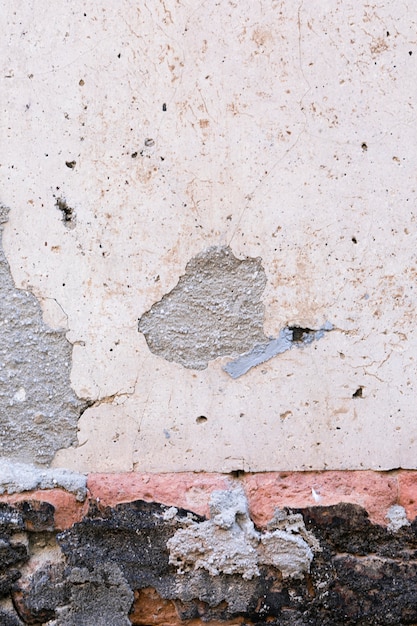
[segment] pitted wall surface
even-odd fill
[[[2,99],[5,111],[0,130],[1,203],[11,208],[3,239],[4,250],[21,304],[35,314],[38,299],[47,328],[42,340],[19,338],[26,372],[45,355],[33,416],[22,418],[32,390],[15,376],[5,396],[14,416],[11,424],[6,415],[5,456],[82,472],[254,471],[417,468],[417,427],[415,395],[417,348],[415,324],[417,263],[416,226],[416,18],[406,3],[390,0],[370,5],[339,0],[329,4],[281,2],[153,2],[62,2],[51,20],[50,2],[18,3],[8,0],[0,16],[2,32]],[[299,342],[296,349],[281,350],[293,329],[307,329],[312,337],[328,328],[321,341]],[[188,280],[207,310],[220,312],[212,324],[184,294]],[[160,311],[167,302],[175,319],[176,337],[170,335]],[[229,250],[229,260],[216,265],[209,250]],[[44,353],[43,341],[52,341],[59,354],[53,359]],[[229,274],[232,266],[239,275],[237,301]],[[177,334],[182,327],[190,330],[183,351]],[[89,404],[78,420],[78,398]],[[234,334],[241,317],[245,332]],[[24,445],[17,429],[23,419]]]

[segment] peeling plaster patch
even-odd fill
[[[290,326],[283,328],[277,338],[267,338],[263,332],[264,310],[261,298],[266,282],[266,276],[259,258],[236,259],[229,247],[212,247],[194,257],[188,264],[176,287],[150,308],[139,320],[138,330],[143,333],[151,352],[168,360],[177,362],[187,368],[200,370],[206,368],[209,361],[222,356],[238,356],[235,360],[229,362],[223,369],[233,378],[238,378],[254,367],[296,346],[305,346],[323,337],[325,332],[332,330],[332,323],[326,322],[319,330]]]
[[[226,364],[223,369],[233,378],[237,378],[248,372],[251,368],[267,361],[279,354],[291,349],[295,346],[302,347],[311,344],[313,341],[321,339],[325,333],[333,329],[333,325],[328,321],[318,330],[314,330],[297,327],[286,327],[281,330],[279,337],[257,345],[250,351],[240,356],[236,359]]]
[[[313,535],[306,530],[302,516],[298,514],[291,514],[278,510],[264,533],[257,531],[249,515],[247,501],[243,489],[213,492],[210,503],[211,520],[198,523],[190,520],[185,528],[179,529],[167,543],[170,554],[170,563],[176,566],[180,574],[205,568],[213,577],[222,574],[239,574],[245,579],[251,579],[260,575],[259,565],[271,565],[281,571],[283,578],[302,578],[305,573],[309,572],[314,550],[320,550],[318,542]]]
[[[86,476],[66,469],[39,469],[34,466],[21,463],[15,463],[5,460],[0,460],[0,494],[10,494],[41,489],[61,488],[76,495],[78,501],[84,501],[86,497],[87,491],[86,484],[87,480]]]
[[[395,532],[405,526],[410,526],[410,522],[408,521],[404,507],[400,505],[394,505],[389,508],[386,518],[390,521],[387,527],[388,531]]]
[[[184,275],[180,277],[178,285],[140,318],[138,328],[144,335],[151,351],[169,361],[174,361],[188,368],[200,370],[206,368],[209,361],[225,355],[234,356],[250,350],[256,345],[266,340],[263,330],[264,307],[260,299],[266,284],[266,277],[260,258],[248,258],[241,260],[235,257],[229,247],[212,247],[196,256],[187,264]]]
[[[0,306],[0,456],[24,462],[48,463],[58,449],[69,446],[76,441],[77,423],[83,403],[74,393],[70,384],[72,349],[63,332],[49,328],[43,321],[40,305],[33,295],[15,287],[4,253],[0,245],[0,281],[2,296]],[[8,209],[0,206],[0,235],[7,220]]]

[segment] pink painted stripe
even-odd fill
[[[82,503],[77,502],[74,495],[60,489],[40,490],[18,494],[0,496],[0,501],[11,503],[24,500],[35,500],[50,502],[56,508],[55,519],[57,529],[64,529],[81,520],[87,509],[90,501],[94,500],[105,506],[111,506],[140,499],[159,502],[169,506],[182,507],[208,517],[210,496],[213,490],[227,489],[237,485],[242,486],[246,493],[252,518],[257,525],[264,526],[278,507],[300,508],[317,505],[331,505],[343,502],[358,504],[367,510],[372,522],[384,525],[388,522],[386,515],[391,505],[398,504],[404,507],[410,521],[417,517],[417,470],[397,470],[389,472],[366,471],[272,472],[247,474],[237,477],[229,474],[184,472],[160,474],[142,473],[128,473],[114,474],[104,473],[90,474],[87,481],[88,495],[86,502]]]

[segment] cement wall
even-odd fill
[[[60,2],[58,11],[51,16],[50,4],[41,0],[30,6],[7,3],[3,15],[3,117],[1,150],[2,204],[10,209],[2,243],[16,287],[36,296],[48,327],[63,332],[72,346],[71,386],[66,378],[62,394],[74,393],[91,406],[79,417],[77,442],[68,432],[54,442],[54,465],[83,471],[274,470],[416,467],[416,424],[413,385],[416,355],[414,336],[415,282],[415,180],[416,22],[404,2],[375,4],[207,3]],[[15,452],[16,459],[41,463],[51,458],[37,455],[28,442],[36,396],[25,379],[20,431],[29,448]],[[286,329],[307,328],[309,341],[284,341]],[[319,341],[311,341],[322,327],[330,329]],[[230,366],[244,352],[245,365]],[[58,378],[63,364],[53,359]],[[3,325],[2,334],[17,332]]]
[[[72,1],[19,3],[8,0],[0,14],[2,33],[0,188],[0,499],[0,622],[5,624],[94,625],[261,624],[417,624],[415,585],[417,426],[414,387],[417,353],[415,337],[416,279],[416,184],[417,18],[405,2],[225,2],[158,1],[153,3]]]

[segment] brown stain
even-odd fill
[[[350,407],[343,406],[333,410],[333,414],[335,415],[346,414],[350,412]]]
[[[268,44],[273,43],[273,36],[271,32],[267,29],[263,27],[259,27],[254,30],[251,38],[258,47],[264,47]]]
[[[385,39],[381,37],[379,38],[374,38],[370,47],[370,50],[372,54],[380,54],[385,51],[389,49],[389,47]]]

